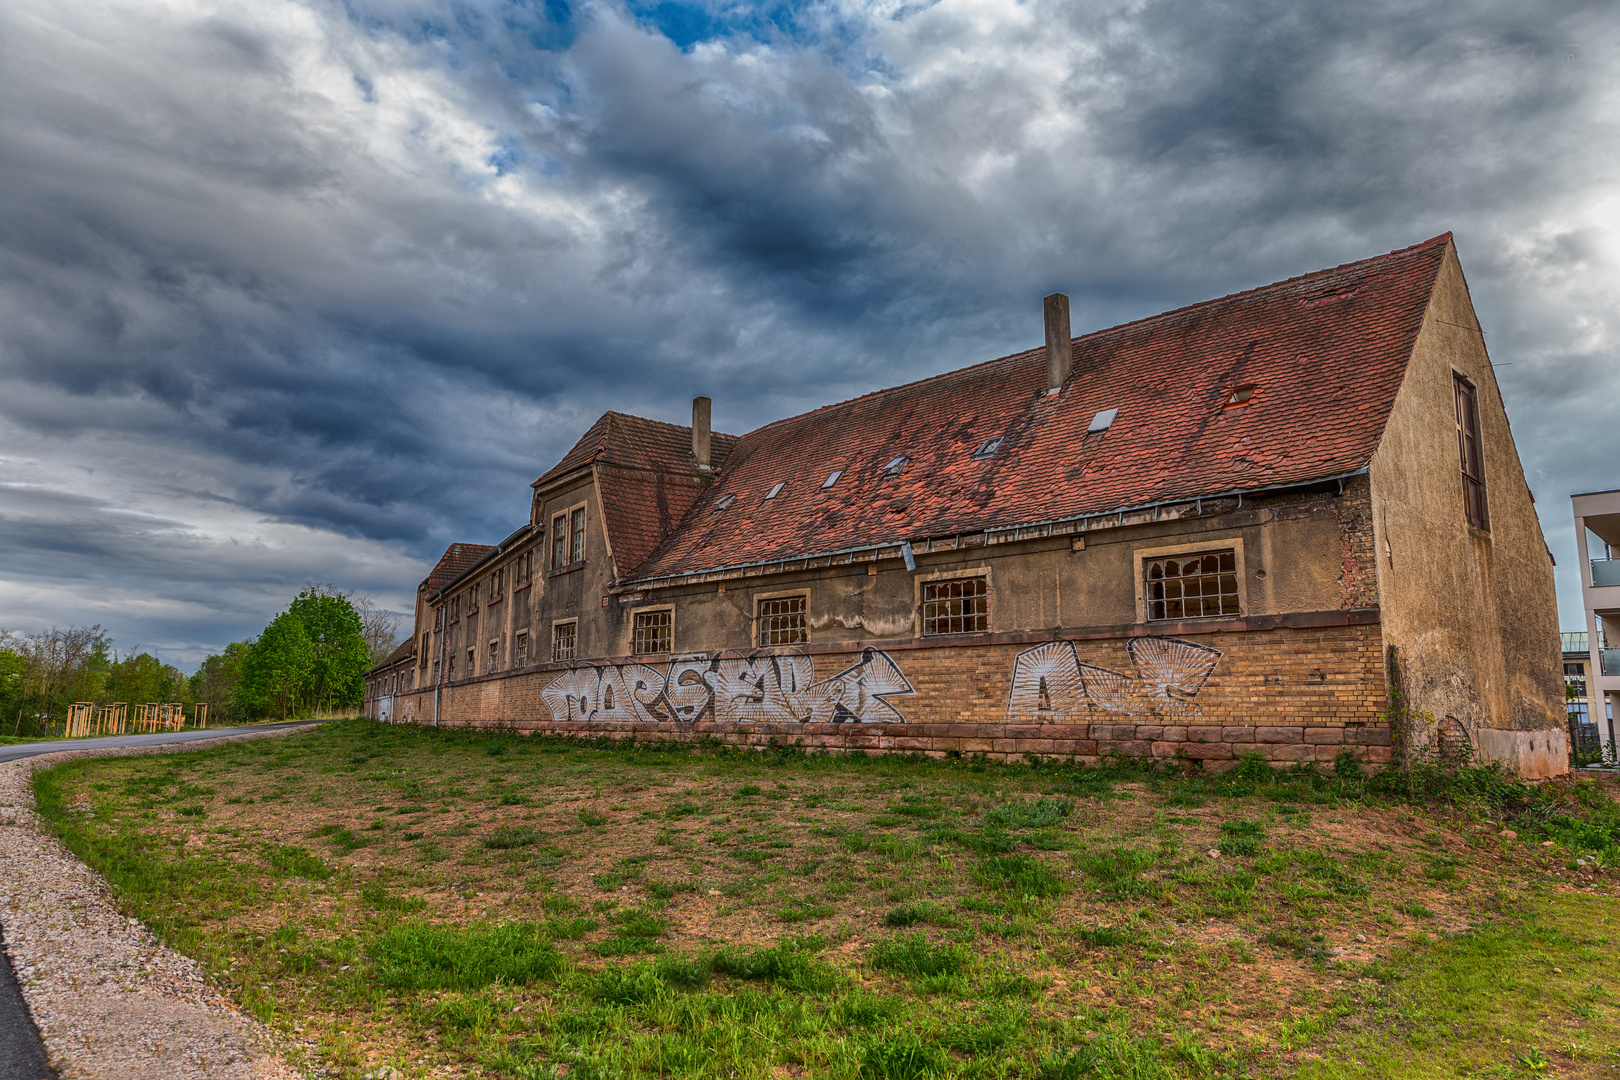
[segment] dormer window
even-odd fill
[[[832,488],[841,477],[843,470],[835,470],[828,475],[821,486],[822,491]]]
[[[995,454],[1004,441],[1004,437],[996,437],[984,441],[972,455],[975,460],[980,460],[988,458]]]

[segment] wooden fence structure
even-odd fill
[[[98,706],[91,702],[76,702],[70,705],[64,727],[64,737],[73,738],[143,732],[179,731],[186,728],[188,720],[183,703],[158,703],[136,704],[132,713],[128,703],[113,703]],[[191,726],[199,730],[207,727],[208,703],[198,703],[192,708]]]

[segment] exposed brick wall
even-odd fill
[[[979,754],[996,761],[1031,755],[1094,762],[1107,755],[1189,759],[1219,770],[1251,750],[1273,762],[1330,761],[1346,748],[1371,765],[1390,757],[1390,732],[1380,714],[1386,706],[1380,629],[1375,623],[1210,633],[1187,638],[1222,653],[1205,685],[1189,702],[1170,710],[1112,713],[1085,706],[1064,717],[1007,715],[1014,660],[1028,645],[1000,644],[897,649],[889,652],[916,692],[888,698],[906,719],[899,723],[587,722],[553,722],[541,694],[561,672],[556,669],[502,674],[443,688],[439,723],[575,736],[687,741],[714,739],[745,746],[792,745],[838,752],[903,752],[934,756]],[[1079,661],[1124,674],[1133,672],[1124,637],[1074,642]],[[396,715],[401,721],[432,722],[432,689],[397,698]],[[820,653],[813,658],[818,679],[842,670],[859,658],[854,651]]]

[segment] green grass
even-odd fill
[[[1528,789],[1487,770],[1371,778],[1254,765],[1213,776],[1114,764],[1102,768],[740,752],[712,747],[629,747],[342,722],[297,737],[162,757],[89,760],[36,774],[41,813],[67,844],[109,879],[123,908],[200,962],[229,997],[285,1033],[314,1038],[333,1077],[355,1080],[391,1060],[407,1073],[499,1078],[872,1076],[1166,1078],[1605,1075],[1604,1047],[1616,1045],[1610,877],[1593,877],[1620,829],[1614,806],[1590,785]]]

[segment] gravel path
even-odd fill
[[[60,1080],[291,1080],[321,1073],[294,1069],[284,1058],[316,1060],[313,1046],[289,1043],[211,989],[195,962],[162,946],[141,924],[118,913],[108,886],[40,826],[31,785],[32,772],[78,757],[160,753],[211,746],[236,738],[270,737],[308,729],[306,725],[230,737],[126,748],[56,752],[0,764],[0,930],[18,982]]]

